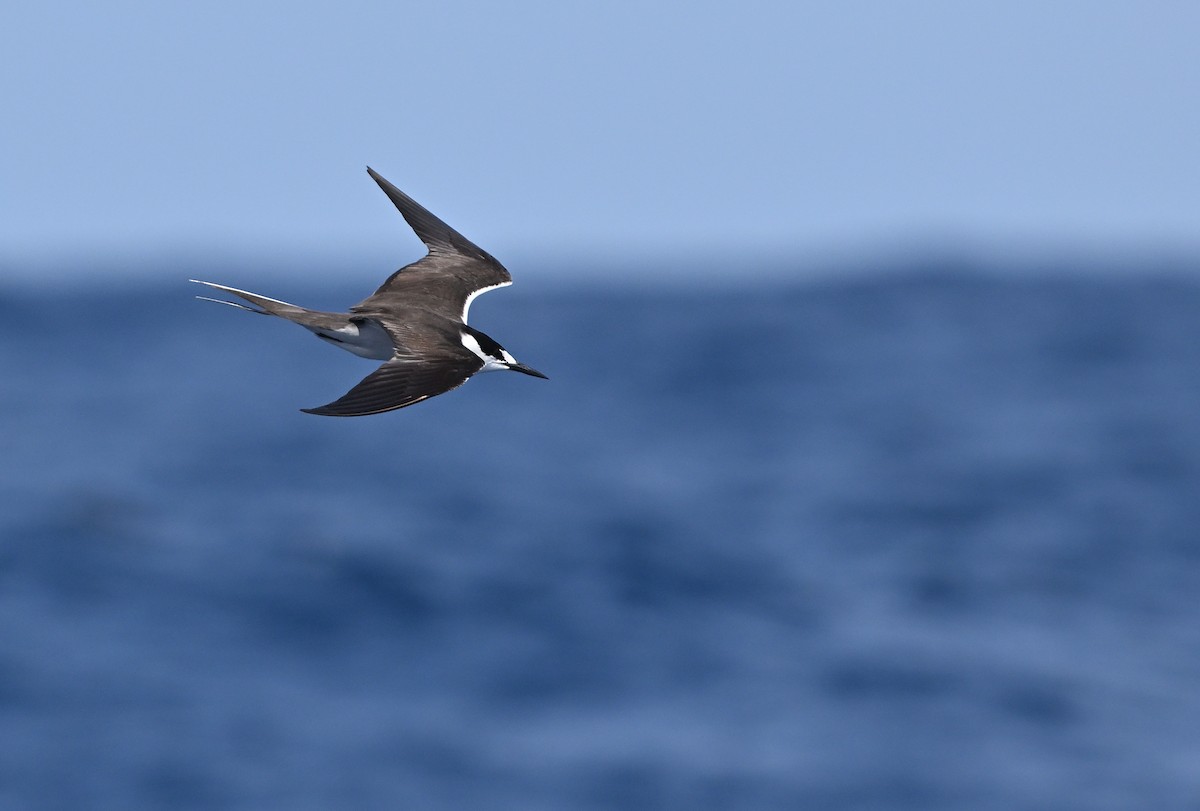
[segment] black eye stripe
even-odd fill
[[[463,325],[463,330],[475,338],[483,352],[494,358],[500,359],[504,359],[504,350],[496,341],[484,333],[466,325]]]

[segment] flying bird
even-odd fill
[[[406,407],[461,386],[476,373],[497,370],[514,371],[545,379],[546,375],[521,363],[494,339],[467,324],[469,305],[479,294],[512,284],[511,274],[495,259],[460,234],[369,167],[368,171],[428,249],[427,256],[395,272],[370,296],[343,314],[312,310],[228,286],[194,279],[188,280],[240,297],[246,304],[201,296],[196,297],[260,314],[276,316],[298,324],[330,344],[364,358],[383,360],[383,364],[340,398],[326,405],[301,411],[317,415],[345,417],[370,415]]]

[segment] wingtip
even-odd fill
[[[341,413],[329,409],[331,404],[325,406],[310,408],[302,408],[298,410],[303,413],[319,416],[343,417],[356,416],[360,416],[360,414],[346,413]]]
[[[348,416],[334,408],[336,401],[319,406],[299,409],[300,412],[319,416]]]

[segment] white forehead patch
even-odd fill
[[[505,350],[501,350],[503,360],[494,358],[483,351],[476,338],[472,335],[464,331],[461,336],[463,346],[480,358],[484,364],[479,372],[495,371],[508,369],[507,363],[515,363],[515,359]]]

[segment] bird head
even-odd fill
[[[464,346],[480,357],[485,364],[480,371],[506,370],[513,371],[548,380],[548,376],[526,365],[519,362],[503,347],[496,341],[481,331],[463,324],[462,341]]]

